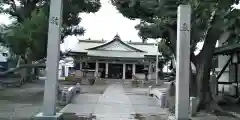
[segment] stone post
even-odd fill
[[[81,91],[81,87],[80,83],[77,83],[75,87],[76,89],[76,93],[80,93]]]
[[[136,76],[135,75],[136,71],[136,64],[132,64],[132,75]]]
[[[105,78],[108,78],[108,63],[106,63],[105,66]]]
[[[95,77],[98,78],[99,66],[98,60],[97,62],[96,60],[95,71]]]
[[[175,107],[176,105],[175,111],[176,119],[179,120],[187,120],[189,117],[188,110],[189,112],[189,81],[190,55],[190,29],[191,29],[190,25],[191,13],[191,9],[190,5],[181,5],[178,7],[177,20],[177,52],[176,75],[176,100]]]
[[[157,53],[156,58],[156,68],[155,66],[156,70],[155,68],[156,76],[156,85],[158,85],[158,70],[159,72],[158,68],[158,64],[159,60],[158,61],[159,57]]]
[[[82,62],[80,62],[80,68],[79,66],[80,70],[82,70],[83,66],[82,68]]]
[[[66,105],[67,103],[67,97],[68,91],[68,87],[64,87],[62,91],[60,103],[63,105]]]
[[[60,47],[61,32],[62,18],[62,0],[51,0],[50,9],[49,24],[48,33],[48,37],[47,56],[47,60],[46,64],[47,74],[45,82],[44,97],[42,113],[39,113],[36,117],[36,119],[46,120],[55,120],[57,119],[62,115],[59,113],[56,114],[56,104],[57,96],[58,76],[58,72]]]
[[[148,89],[148,96],[150,96],[152,88],[152,86],[149,86]]]
[[[148,68],[149,66],[148,71],[148,79],[151,80],[152,78],[152,63],[150,61]]]
[[[125,78],[126,74],[126,65],[127,64],[123,63],[123,74],[122,79],[125,79],[126,77]]]
[[[63,66],[65,67],[64,72],[64,77],[67,77],[69,74],[69,67],[67,66]]]
[[[196,116],[197,110],[196,112],[197,108],[197,102],[196,97],[190,97],[190,110],[191,116]]]

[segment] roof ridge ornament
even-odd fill
[[[121,40],[120,35],[119,37],[118,33],[114,36],[113,40]]]

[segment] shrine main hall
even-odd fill
[[[117,34],[111,41],[97,40],[79,40],[77,44],[72,47],[70,52],[74,57],[75,64],[73,69],[77,70],[90,69],[95,71],[95,76],[100,78],[123,79],[130,79],[134,76],[141,78],[144,77],[144,71],[148,71],[148,79],[152,79],[156,78],[156,59],[160,55],[157,47],[156,43],[144,43],[140,42],[122,41],[120,37]]]

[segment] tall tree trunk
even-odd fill
[[[27,79],[25,78],[26,72],[26,70],[24,69],[20,69],[20,74],[21,78],[20,79],[22,85],[25,81]],[[22,65],[22,64],[26,64],[25,63],[22,57],[19,57],[18,62],[16,68]]]
[[[206,58],[198,61],[200,62],[198,62],[196,67],[197,69],[197,73],[196,77],[197,83],[197,95],[199,102],[198,106],[198,110],[203,109],[207,108],[205,107],[211,104],[209,103],[214,99],[212,99],[209,87],[209,81],[210,77],[209,77],[211,62],[210,64],[209,60],[205,60],[207,59],[210,59],[211,61],[211,58],[204,57]],[[207,56],[206,54],[202,56]]]
[[[197,92],[198,104],[197,109],[198,111],[202,109],[210,110],[213,111],[217,110],[221,110],[220,108],[214,100],[210,89],[210,72],[212,64],[213,51],[214,51],[217,40],[218,40],[221,33],[222,32],[213,28],[210,28],[207,35],[204,43],[203,48],[200,53],[198,60],[196,60],[196,68],[197,72],[196,76],[197,86]]]
[[[20,71],[21,77],[22,84],[23,83],[30,81],[31,81],[31,77],[33,68],[25,67],[27,68],[21,68],[21,73]],[[28,64],[32,64],[32,61],[28,55],[28,53],[26,53],[24,57],[23,55],[21,58],[21,62],[20,65],[24,64],[24,65]]]
[[[191,97],[196,97],[197,95],[197,91],[196,87],[197,89],[196,75],[196,74],[193,70],[191,64],[190,65],[190,69],[189,67],[190,71],[190,75],[189,73],[190,77],[189,76],[190,80],[189,83],[190,81],[189,88],[190,93],[189,93]]]
[[[26,73],[25,77],[26,75],[26,80],[27,82],[31,82],[32,80],[32,78],[33,68],[24,68],[26,69]],[[27,56],[25,64],[32,64],[32,61],[29,56],[28,58]]]
[[[17,64],[16,67],[19,67],[21,64],[22,60],[20,56],[18,56]]]

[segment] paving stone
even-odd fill
[[[98,114],[93,114],[97,116],[97,118],[124,118],[133,119],[134,118],[131,114],[127,113],[96,113]]]
[[[94,112],[94,114],[101,113],[108,113],[113,114],[111,113],[124,114],[134,114],[134,111],[131,105],[114,104],[109,104],[105,105],[103,104],[99,104],[95,107]]]
[[[135,95],[128,95],[129,98],[133,106],[134,105],[139,105],[154,106],[159,106],[158,100],[157,100],[154,98],[149,96]]]
[[[94,107],[97,105],[95,104],[69,104],[63,108],[60,112],[67,113],[76,113],[76,115],[88,115],[92,113],[93,113]]]
[[[97,101],[101,104],[104,104],[109,103],[109,104],[113,103],[124,104],[131,104],[131,103],[128,97],[125,93],[122,85],[120,84],[116,84],[118,83],[114,84],[113,84],[108,87],[102,96],[99,97],[99,101]]]
[[[81,95],[77,95],[73,98],[72,103],[73,104],[96,104],[98,102],[99,96],[102,94],[79,94]]]
[[[158,106],[153,106],[139,105],[133,105],[133,108],[136,113],[141,114],[154,114],[152,115],[157,114],[166,114],[166,110],[161,108]]]
[[[99,96],[99,100],[98,103],[101,104],[109,104],[107,103],[111,104],[115,104],[113,103],[118,104],[131,104],[130,100],[129,99],[126,95],[112,96],[106,95],[102,95],[104,96]]]
[[[158,103],[157,99],[153,98],[149,96],[140,95],[136,95],[136,93],[146,93],[144,92],[148,89],[141,89],[137,88],[131,89],[127,88],[127,89],[123,86],[121,81],[112,81],[108,82],[105,82],[109,84],[109,85],[106,89],[102,95],[98,94],[89,94],[77,95],[74,99],[73,103],[76,103],[74,104],[70,104],[65,107],[62,111],[65,112],[74,112],[78,115],[87,115],[92,114],[96,116],[96,120],[141,120],[138,118],[141,117],[145,119],[140,119],[143,120],[147,119],[150,120],[162,120],[164,119],[159,119],[159,114],[163,115],[165,111],[161,109],[159,104]]]
[[[136,120],[136,119],[125,117],[105,117],[101,118],[97,118],[97,120]]]

